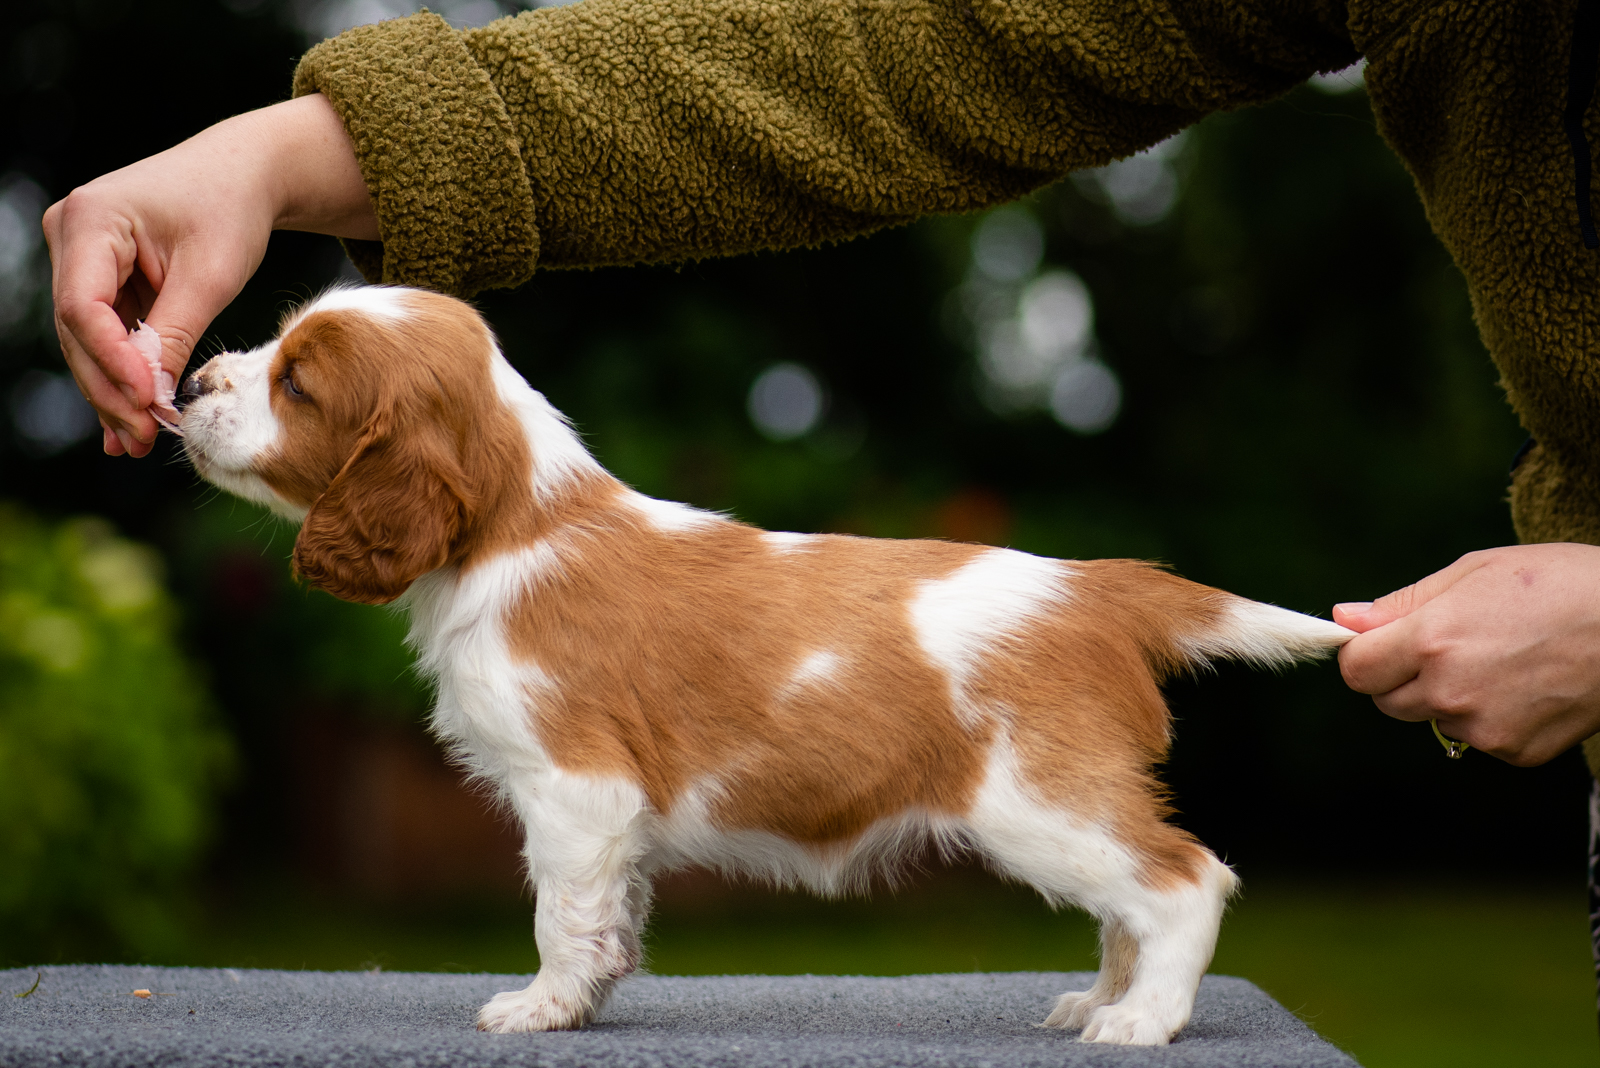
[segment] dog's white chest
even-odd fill
[[[436,683],[437,691],[431,726],[473,772],[503,788],[513,779],[548,774],[553,766],[535,731],[532,717],[537,703],[552,694],[556,685],[536,664],[513,657],[507,626],[509,611],[527,589],[543,562],[536,548],[507,553],[462,575],[453,568],[440,569],[418,580],[406,597],[412,623],[409,638],[418,655],[418,668]]]

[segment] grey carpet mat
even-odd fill
[[[477,1008],[495,993],[524,987],[530,977],[417,973],[344,973],[154,968],[135,966],[44,967],[42,983],[29,998],[15,998],[35,980],[34,970],[0,971],[0,1066],[7,1068],[199,1068],[497,1068],[514,1065],[541,1068],[1007,1068],[1154,1065],[1189,1068],[1356,1068],[1356,1064],[1248,981],[1212,976],[1204,979],[1193,1020],[1173,1045],[1162,1048],[1128,1048],[1079,1043],[1073,1034],[1037,1028],[1059,992],[1088,988],[1091,973],[948,974],[892,978],[807,976],[637,977],[622,984],[595,1025],[580,1032],[487,1036],[472,1027]],[[130,995],[136,988],[156,993],[146,1000]]]

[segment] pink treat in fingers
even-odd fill
[[[175,409],[175,380],[173,375],[165,370],[161,361],[161,339],[157,331],[142,322],[136,320],[136,329],[130,332],[129,340],[149,364],[155,384],[155,400],[148,410],[162,427],[181,437],[183,433],[178,424],[181,420],[181,414]]]

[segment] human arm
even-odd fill
[[[401,281],[462,293],[526,280],[535,268],[661,262],[821,244],[934,212],[966,211],[1015,198],[1076,168],[1097,166],[1154,143],[1210,112],[1270,98],[1318,71],[1355,60],[1339,4],[1211,0],[1135,4],[1122,0],[1026,0],[1017,4],[947,0],[585,0],[458,33],[427,13],[357,29],[312,49],[296,72],[296,92],[323,91],[346,121],[374,194],[385,242],[350,247],[368,280]]]
[[[1537,766],[1600,731],[1600,547],[1558,543],[1505,547],[1468,554],[1449,567],[1373,603],[1335,606],[1334,621],[1360,633],[1340,650],[1340,666],[1347,684],[1372,696],[1383,713],[1406,721],[1437,719],[1443,733],[1518,766]]]
[[[63,354],[81,390],[99,412],[107,454],[146,455],[158,429],[147,409],[155,397],[150,368],[126,338],[135,318],[147,321],[163,337],[163,364],[177,379],[210,321],[236,296],[260,263],[273,229],[307,230],[355,238],[377,238],[376,218],[344,127],[324,97],[312,95],[231,118],[166,151],[93,180],[47,210],[43,225],[52,256],[55,317]]]
[[[1355,57],[1335,3],[1308,3],[1304,14],[1239,0],[1131,6],[1126,0],[1040,0],[1020,5],[925,0],[891,5],[852,0],[588,0],[459,33],[428,13],[355,29],[312,50],[295,73],[295,102],[228,120],[169,151],[84,186],[47,215],[62,343],[70,367],[107,425],[106,451],[147,453],[156,425],[143,408],[153,394],[148,370],[124,339],[133,318],[149,314],[176,376],[208,323],[256,268],[274,226],[337,234],[368,279],[424,286],[465,295],[526,280],[540,261],[552,267],[668,261],[833,241],[930,212],[966,210],[1013,198],[1076,167],[1094,166],[1157,141],[1210,111],[1264,99]]]

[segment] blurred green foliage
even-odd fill
[[[224,685],[231,693],[246,688],[280,710],[308,701],[352,709],[358,714],[418,719],[428,710],[429,693],[411,669],[412,657],[405,643],[408,622],[400,608],[378,608],[341,601],[293,581],[291,560],[297,528],[262,507],[214,492],[196,506],[176,533],[175,555],[195,566],[174,579],[174,589],[196,606],[206,623],[205,644],[224,647],[230,673]]]
[[[48,525],[17,507],[0,505],[0,959],[22,960],[77,952],[155,954],[173,951],[192,875],[213,827],[215,792],[229,764],[232,750],[214,715],[201,671],[176,645],[177,609],[162,585],[162,561],[151,548],[117,537],[103,520],[83,519]]]

